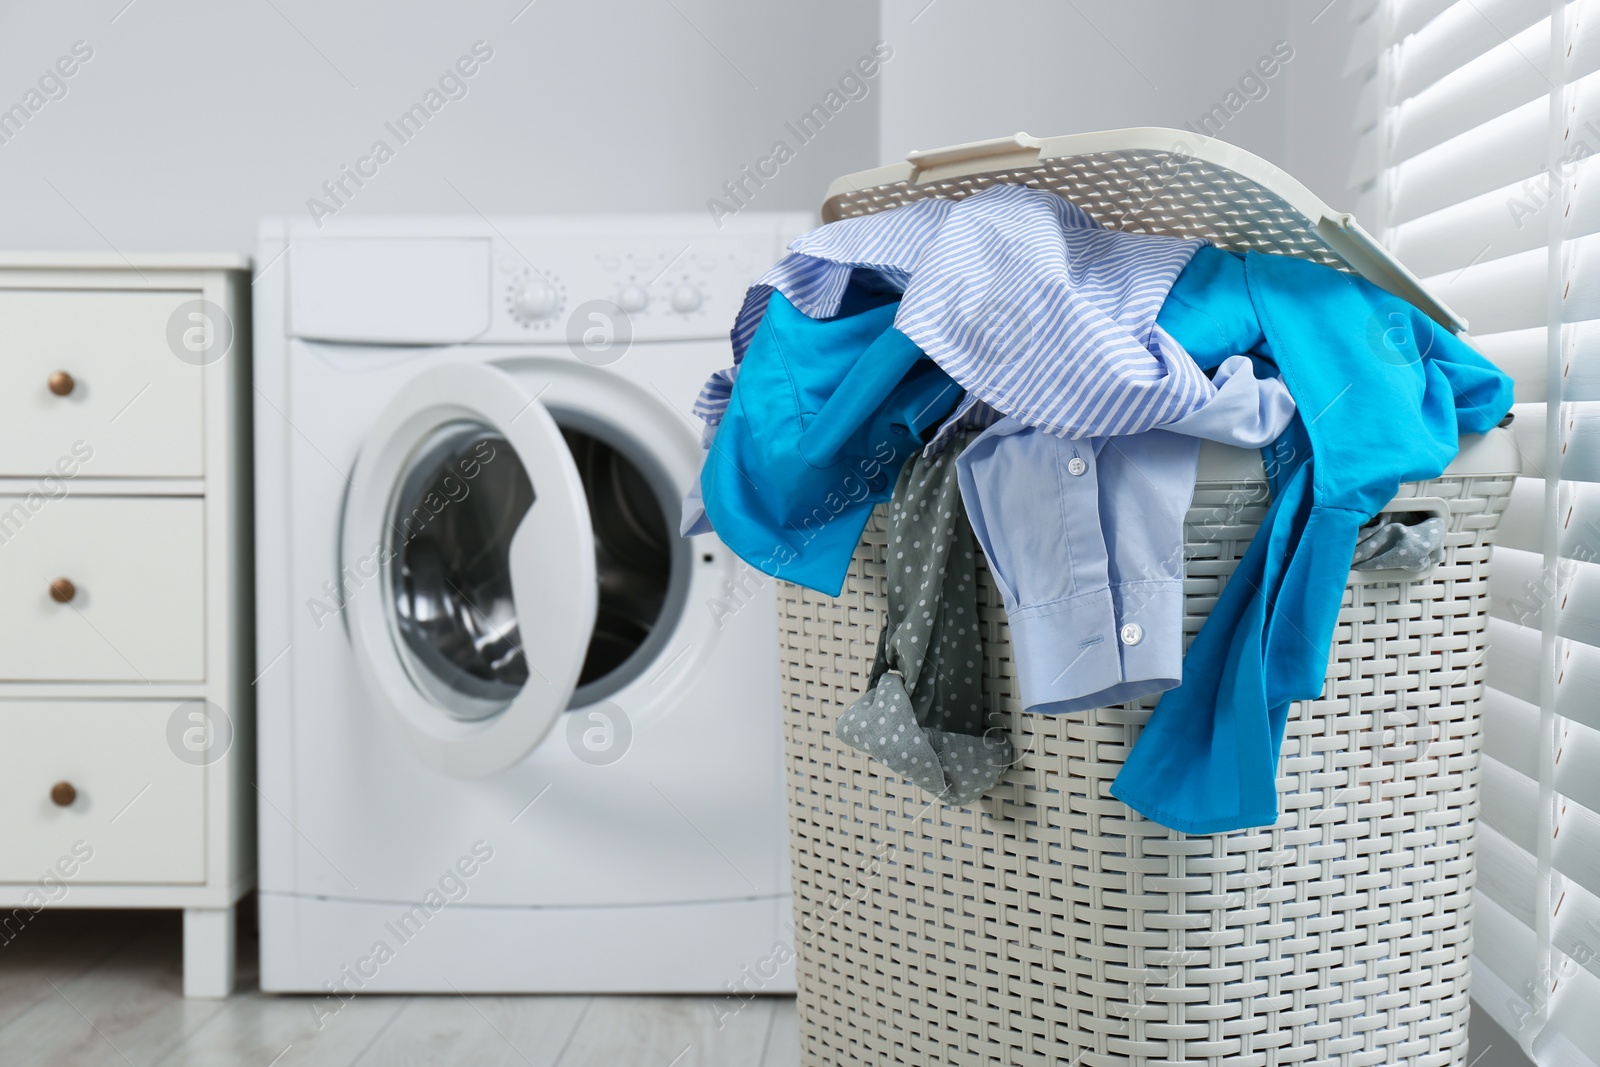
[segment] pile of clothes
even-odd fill
[[[1510,410],[1511,380],[1412,305],[1359,278],[1298,257],[1224,251],[1204,241],[1106,229],[1058,194],[1002,183],[959,200],[931,199],[827,225],[804,236],[750,289],[732,330],[735,365],[711,377],[697,402],[707,450],[699,484],[685,499],[684,534],[714,530],[739,557],[768,574],[837,596],[873,507],[888,502],[888,612],[865,694],[839,716],[837,735],[948,803],[967,805],[995,784],[1012,758],[1004,731],[984,729],[974,554],[981,550],[1006,607],[1022,704],[1031,713],[1066,714],[1163,693],[1111,790],[1142,815],[1188,833],[1219,833],[1277,821],[1276,766],[1290,702],[1320,695],[1339,606],[1350,568],[1425,568],[1440,552],[1443,522],[1367,524],[1404,482],[1438,476],[1457,453],[1459,434],[1487,432]],[[1182,640],[1184,533],[1202,439],[1262,450],[1273,501],[1255,538],[1185,657]]]

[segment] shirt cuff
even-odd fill
[[[1041,714],[1062,714],[1124,703],[1176,687],[1181,679],[1183,590],[1181,580],[1139,582],[1098,589],[1053,603],[1018,610],[1008,617],[1023,710]]]
[[[699,474],[698,473],[683,499],[679,531],[681,537],[686,537],[713,532],[711,525],[705,511]]]

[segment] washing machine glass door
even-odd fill
[[[342,532],[343,572],[362,585],[348,600],[351,637],[367,685],[424,762],[450,775],[479,778],[513,765],[538,744],[567,706],[579,678],[595,622],[597,603],[596,561],[591,523],[581,477],[560,430],[545,408],[510,376],[492,367],[466,363],[428,368],[403,387],[381,414],[355,466]]]

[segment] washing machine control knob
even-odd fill
[[[671,295],[671,305],[674,311],[685,313],[692,312],[701,307],[702,295],[698,287],[690,283],[683,283],[676,287]]]
[[[642,286],[636,283],[630,283],[621,287],[616,298],[616,303],[621,310],[631,314],[643,311],[649,303],[649,295],[647,290]]]
[[[560,306],[560,294],[556,288],[546,281],[539,279],[531,279],[520,286],[513,296],[513,310],[518,316],[528,320],[546,319],[556,314]]]

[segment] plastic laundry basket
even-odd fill
[[[1293,705],[1279,765],[1280,820],[1273,828],[1191,837],[1143,819],[1107,792],[1154,701],[1049,718],[1020,712],[1001,597],[980,567],[987,711],[1020,755],[999,785],[973,809],[948,809],[836,739],[833,720],[863,691],[886,600],[881,515],[869,526],[840,599],[783,583],[779,598],[802,1059],[805,1064],[1212,1065],[1465,1065],[1480,724],[1491,539],[1519,465],[1507,432],[1470,440],[1442,478],[1404,486],[1394,508],[1447,515],[1445,560],[1423,576],[1354,575],[1344,597],[1323,697]],[[1220,245],[1302,254],[1361,272],[1450,323],[1454,318],[1351,224],[1261,161],[1214,141],[1185,152],[1189,166],[1156,184],[1146,174],[1171,159],[1176,131],[1132,130],[1039,142],[1023,137],[914,156],[911,163],[836,182],[824,217],[859,214],[927,195],[964,195],[999,179],[1059,190],[1113,226],[1210,237]],[[1196,633],[1266,512],[1259,457],[1206,443],[1186,530],[1185,635]],[[1120,210],[1116,189],[1141,195],[1138,211]]]

